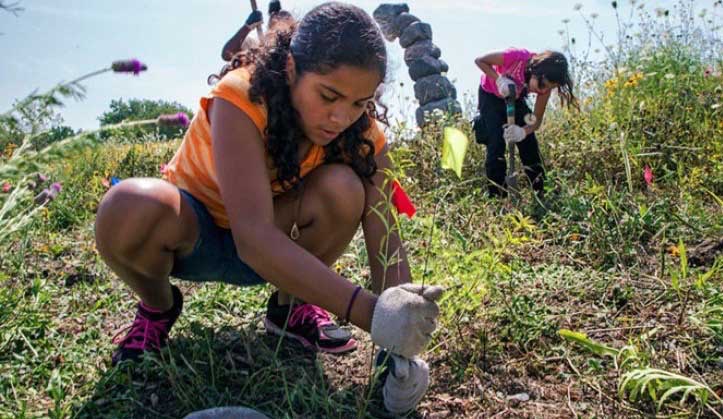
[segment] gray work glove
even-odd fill
[[[436,328],[436,321],[439,311],[436,301],[442,294],[444,289],[438,286],[423,286],[419,284],[408,283],[386,289],[378,298],[374,311],[371,324],[371,338],[374,343],[392,352],[410,359],[421,352],[430,340],[433,332]]]
[[[508,145],[511,144],[517,143],[522,141],[526,138],[526,134],[524,128],[514,124],[510,125],[505,124],[504,128],[503,137]]]
[[[515,85],[515,82],[507,77],[500,75],[496,80],[496,84],[498,92],[501,96],[506,98],[510,95],[510,91],[509,86],[511,85]]]
[[[415,408],[426,392],[429,386],[429,368],[427,363],[419,357],[415,357],[408,359],[395,354],[390,354],[389,371],[386,377],[382,391],[383,395],[384,406],[389,412],[397,414],[402,414]]]

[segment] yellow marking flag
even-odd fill
[[[457,128],[449,127],[445,127],[443,135],[443,144],[441,166],[444,169],[450,169],[454,171],[461,180],[462,177],[462,167],[464,159],[468,146],[469,141],[466,135]]]

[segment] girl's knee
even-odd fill
[[[339,164],[331,164],[320,168],[319,176],[314,179],[313,185],[317,190],[324,201],[326,207],[334,211],[335,218],[344,220],[357,221],[361,219],[365,203],[365,189],[361,179],[350,166]]]
[[[152,179],[128,179],[116,185],[108,191],[102,200],[98,208],[95,223],[96,246],[102,255],[121,253],[131,247],[137,246],[145,240],[153,229],[162,219],[166,215],[174,211],[173,197],[167,191],[167,185],[163,185],[163,181]]]

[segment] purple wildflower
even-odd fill
[[[137,76],[141,72],[147,70],[147,66],[143,63],[136,59],[130,59],[128,60],[122,60],[114,61],[111,66],[112,70],[116,72],[132,73]]]
[[[55,199],[62,190],[62,184],[58,182],[51,184],[50,188],[45,189],[38,194],[34,199],[34,202],[38,205],[44,205],[51,201]]]
[[[183,112],[179,112],[175,114],[170,114],[160,115],[157,120],[157,124],[160,126],[179,126],[184,128],[188,127],[190,122],[188,116]]]

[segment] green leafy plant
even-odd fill
[[[659,410],[667,400],[676,395],[680,396],[679,405],[683,406],[687,400],[691,397],[719,417],[722,417],[714,411],[714,406],[720,406],[723,402],[709,386],[685,376],[653,368],[644,368],[628,371],[622,375],[619,387],[620,397],[627,396],[632,402],[648,396],[652,401],[656,402]]]

